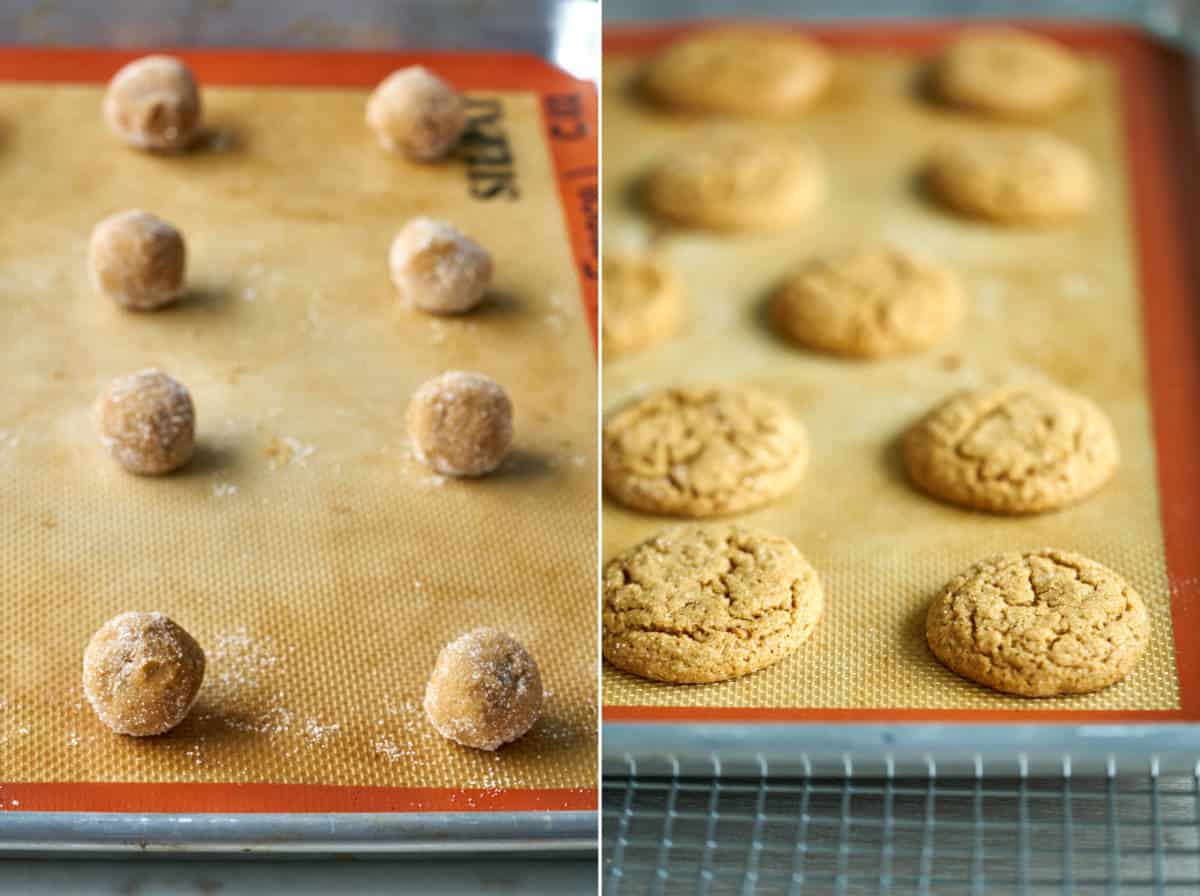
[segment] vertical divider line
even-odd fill
[[[889,894],[892,890],[893,862],[895,849],[894,842],[894,806],[895,784],[895,761],[893,755],[887,754],[885,761],[885,774],[883,804],[883,824],[880,861],[879,889],[881,894]]]
[[[1019,783],[1018,796],[1019,802],[1018,857],[1019,890],[1020,896],[1030,896],[1031,877],[1030,868],[1030,824],[1028,794],[1028,755],[1022,752],[1019,756]]]
[[[801,758],[803,769],[803,788],[798,812],[797,831],[795,843],[792,854],[792,872],[788,896],[801,896],[804,887],[807,858],[807,843],[812,771],[812,763],[806,752]],[[1200,766],[1198,766],[1198,776],[1200,776]]]
[[[932,756],[926,755],[927,778],[920,858],[920,874],[918,882],[918,892],[923,896],[930,896],[934,847],[936,796],[936,764]]]
[[[717,845],[716,838],[719,821],[721,783],[722,769],[719,756],[714,752],[710,757],[713,767],[712,786],[710,792],[708,808],[709,816],[706,823],[705,838],[700,867],[700,883],[697,888],[698,896],[708,896],[714,876],[712,865],[713,854]]]
[[[756,794],[754,823],[751,834],[751,842],[747,854],[742,896],[752,896],[756,892],[758,879],[758,863],[762,848],[762,831],[764,822],[765,806],[768,783],[768,767],[765,759],[760,753],[757,757],[759,768],[759,786]]]
[[[1111,755],[1107,759],[1106,803],[1106,840],[1108,855],[1108,896],[1119,896],[1121,887],[1120,878],[1120,863],[1119,814],[1117,810],[1117,771],[1115,758]]]
[[[984,826],[983,803],[983,763],[981,755],[977,753],[974,757],[974,783],[972,796],[973,810],[973,823],[971,853],[971,896],[984,896],[985,881],[984,876],[984,843],[983,836]]]
[[[843,754],[843,772],[841,793],[836,875],[835,882],[835,893],[839,896],[844,896],[848,887],[851,809],[852,794],[851,785],[853,773],[852,759],[849,754]]]
[[[662,838],[660,844],[656,863],[655,878],[652,892],[661,896],[665,893],[665,887],[670,874],[669,857],[673,844],[672,840],[679,790],[680,765],[677,757],[672,755],[670,759],[672,771],[671,785],[664,814]]]

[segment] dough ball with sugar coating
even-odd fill
[[[466,104],[463,96],[444,81],[422,66],[413,66],[396,71],[379,84],[368,101],[366,119],[382,145],[388,152],[399,152],[416,161],[434,161],[446,155],[458,141],[467,123]]]
[[[460,477],[480,476],[498,469],[507,454],[513,438],[513,413],[511,401],[501,386],[489,377],[473,372],[449,371],[425,383],[414,394],[407,409],[407,425],[416,457],[441,474]]]
[[[127,145],[140,149],[161,152],[180,152],[190,145],[201,127],[202,110],[200,94],[194,77],[188,66],[178,58],[161,55],[151,55],[136,60],[121,68],[111,80],[103,101],[103,115],[110,130]]]
[[[205,672],[205,655],[198,643],[175,622],[159,612],[125,612],[105,623],[92,637],[85,650],[83,664],[83,686],[85,694],[100,720],[117,734],[147,736],[162,734],[172,729],[186,717],[199,692]]]
[[[128,471],[142,475],[162,475],[183,466],[193,454],[195,434],[195,414],[192,400],[186,386],[158,369],[146,369],[115,379],[100,396],[96,405],[97,427],[101,441],[112,456]]]
[[[537,663],[520,643],[508,635],[491,628],[479,628],[452,641],[440,653],[426,690],[424,704],[429,720],[437,731],[445,737],[462,745],[485,750],[494,750],[527,734],[539,717],[543,700],[542,683]]]
[[[493,265],[490,254],[478,243],[449,223],[426,217],[418,217],[409,221],[394,239],[390,250],[389,263],[392,280],[401,297],[423,311],[438,314],[454,314],[469,311],[482,301],[491,280]]]
[[[109,216],[96,225],[90,238],[88,263],[92,283],[99,292],[123,307],[136,310],[153,310],[170,303],[181,295],[185,286],[186,252],[184,238],[176,227],[155,215],[139,210],[128,210]]]

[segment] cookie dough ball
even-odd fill
[[[367,124],[375,133],[384,149],[390,152],[399,152],[417,161],[433,161],[445,156],[458,141],[467,123],[466,104],[463,96],[439,78],[421,66],[413,66],[393,73],[378,86],[368,101],[366,116]]]
[[[131,62],[119,70],[110,83],[103,101],[103,113],[109,129],[125,143],[135,148],[163,152],[179,152],[189,147],[201,126],[201,99],[194,76],[186,64],[172,56],[152,55]]]
[[[1079,94],[1083,84],[1083,69],[1073,54],[1055,42],[1036,35],[1006,28],[989,28],[969,31],[954,41],[935,64],[932,83],[937,94],[945,102],[970,110],[998,117],[1027,118],[1042,116],[1061,107]]]
[[[820,204],[826,193],[826,174],[815,149],[781,135],[757,131],[723,129],[711,132],[691,145],[681,146],[652,168],[645,182],[645,200],[651,210],[664,219],[686,227],[723,231],[769,230],[783,228],[805,217]]]
[[[395,238],[390,249],[389,262],[392,280],[401,297],[423,311],[438,314],[456,314],[469,311],[481,302],[491,281],[493,266],[490,254],[478,243],[449,223],[425,217],[418,217],[409,221]]]
[[[414,394],[407,409],[407,424],[415,455],[439,473],[459,477],[481,476],[496,470],[506,457],[513,438],[513,413],[511,401],[501,386],[489,377],[473,372],[449,371],[425,383]]]
[[[665,341],[677,332],[683,322],[685,307],[683,286],[676,272],[654,257],[636,254],[606,255],[603,262],[604,306],[602,316],[602,344],[605,359],[646,349]]]
[[[143,475],[162,475],[183,466],[190,458],[194,450],[195,414],[191,396],[184,385],[158,369],[146,369],[115,379],[100,396],[96,405],[97,427],[102,444],[127,471]]]
[[[90,238],[88,258],[90,278],[96,290],[123,307],[136,310],[152,310],[170,303],[182,294],[185,282],[186,252],[184,240],[180,231],[170,223],[152,214],[136,209],[113,214],[96,225]]]
[[[693,34],[674,43],[656,55],[645,72],[642,85],[649,98],[670,109],[691,113],[721,115],[743,115],[770,118],[792,117],[806,109],[829,84],[834,68],[828,51],[800,34],[786,30],[758,28],[720,28]]]
[[[205,670],[205,655],[198,643],[175,622],[159,612],[126,612],[108,621],[93,635],[85,651],[83,663],[83,689],[99,719],[116,733],[135,736],[151,736],[165,733],[180,723],[190,710],[201,687]]]
[[[1025,554],[1007,553],[980,562],[952,580],[930,604],[926,622],[926,639],[935,656],[956,674],[999,691],[1029,697],[1045,697],[1093,692],[1121,680],[1136,666],[1150,639],[1150,622],[1142,598],[1119,576],[1099,563],[1074,553],[1049,548]]]
[[[934,497],[966,508],[1004,514],[1028,514],[1052,511],[1077,503],[1100,489],[1113,475],[1119,463],[1118,443],[1110,420],[1093,401],[1064,389],[1043,385],[1009,385],[963,392],[953,396],[916,423],[903,437],[903,458],[910,477],[919,488]]]
[[[625,506],[650,513],[701,518],[744,512],[765,505],[791,490],[800,481],[809,459],[807,430],[784,403],[753,388],[733,386],[696,386],[665,389],[636,399],[615,412],[603,425],[603,487],[612,498]]]
[[[947,146],[935,153],[929,168],[929,180],[933,193],[947,206],[969,216],[1007,225],[1034,225],[1055,223],[1081,215],[1093,205],[1097,191],[1096,174],[1088,157],[1075,146],[1049,134],[1026,134],[1005,136],[999,134]]]
[[[860,358],[882,358],[915,352],[932,346],[951,332],[962,318],[965,303],[956,276],[948,269],[891,246],[874,246],[838,253],[811,261],[789,278],[772,299],[771,314],[777,328],[790,340],[816,350]]]
[[[508,635],[491,628],[479,628],[449,643],[440,652],[425,692],[424,705],[429,721],[441,735],[461,745],[484,750],[494,750],[521,737],[531,729],[540,715],[543,699],[542,681],[536,661],[520,643]]]
[[[679,526],[622,553],[607,564],[603,576],[603,655],[617,668],[649,679],[678,683],[708,683],[734,678],[768,667],[795,653],[813,632],[823,612],[824,592],[815,570],[789,540],[762,531],[736,526]]]

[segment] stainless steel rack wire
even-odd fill
[[[1011,893],[1023,896],[1200,893],[1200,764],[1191,775],[1160,774],[1157,760],[1122,765],[1110,759],[1103,775],[1073,776],[1070,756],[1063,756],[1058,774],[1030,774],[1022,761],[1015,776],[994,777],[983,760],[976,760],[972,776],[943,776],[931,758],[924,776],[895,775],[889,762],[883,774],[858,775],[849,759],[840,777],[777,776],[763,759],[757,776],[727,776],[715,758],[709,774],[640,774],[635,760],[627,758],[625,773],[606,775],[603,785],[603,884],[607,896],[696,894],[702,896],[785,894],[792,896],[873,894],[939,896]]]

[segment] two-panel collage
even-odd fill
[[[1200,1],[824,2],[792,0],[0,0],[0,785],[0,895],[259,896],[263,893],[548,896],[1200,896]]]

